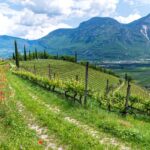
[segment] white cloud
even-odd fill
[[[135,3],[135,1],[133,0],[124,0],[124,2],[128,3],[130,5],[134,5]]]
[[[50,31],[60,28],[68,28],[72,27],[67,24],[59,22],[59,18],[54,18],[56,17],[51,18],[46,14],[41,14],[35,13],[31,10],[27,8],[25,8],[20,11],[15,10],[10,8],[9,5],[5,4],[1,5],[0,6],[0,23],[1,21],[0,35],[7,35],[21,37],[21,38],[34,39],[40,38],[43,36],[47,35]]]
[[[16,36],[24,38],[35,39],[44,36],[54,29],[61,28],[71,27],[73,23],[70,24],[70,22],[75,22],[80,23],[80,22],[95,16],[110,16],[114,13],[115,13],[119,0],[7,0],[7,2],[0,3],[0,23],[1,21],[0,35],[5,34],[13,36]]]
[[[133,13],[135,14],[130,14],[130,15],[126,17],[120,16],[115,17],[119,22],[124,23],[129,23],[142,17],[137,13]]]
[[[147,4],[150,4],[150,0],[124,0],[124,2],[128,3],[130,5],[134,5],[139,6]]]
[[[56,15],[72,15],[77,14],[79,13],[84,15],[88,13],[89,16],[90,12],[97,12],[97,14],[109,15],[114,12],[115,12],[117,4],[118,4],[119,0],[63,0],[65,1],[61,0],[25,0],[19,1],[21,0],[9,0],[10,3],[21,6],[25,6],[31,9],[32,9],[32,11],[40,13],[47,13],[51,15],[55,14]]]
[[[150,0],[132,0],[135,2],[145,4],[150,4]]]

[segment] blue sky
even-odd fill
[[[123,23],[128,23],[132,21],[140,18],[150,13],[150,0],[0,0],[0,35],[7,35],[19,37],[29,39],[35,39],[40,38],[46,35],[50,32],[56,29],[61,28],[70,28],[77,27],[81,22],[89,19],[96,16],[103,17],[110,17],[114,18]]]

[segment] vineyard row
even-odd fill
[[[61,93],[62,93],[66,96],[64,97],[70,98],[74,100],[74,102],[77,101],[81,104],[83,104],[84,100],[85,92],[85,88],[82,83],[81,81],[73,80],[75,79],[67,80],[65,81],[55,77],[48,78],[35,75],[33,73],[21,70],[19,71],[13,71],[13,73],[25,79],[29,80],[34,83],[50,91]],[[106,87],[106,91],[103,95],[98,92],[88,89],[88,97],[90,97],[92,99],[97,101],[101,107],[108,108],[109,111],[114,110],[116,110],[123,113],[125,109],[125,105],[126,97],[121,95],[118,93],[113,94],[109,88],[109,86],[107,90],[107,85]],[[150,115],[150,105],[149,101],[147,102],[142,102],[141,100],[136,97],[129,96],[128,108],[126,108],[128,112],[128,113],[137,114],[143,114]]]

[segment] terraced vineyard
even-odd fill
[[[51,72],[52,76],[55,74],[63,80],[70,79],[75,79],[77,75],[79,79],[84,85],[85,77],[85,67],[81,65],[74,63],[69,62],[60,60],[40,60],[36,61],[36,60],[34,61],[23,62],[22,61],[21,66],[30,70],[33,72],[34,72],[34,66],[35,64],[37,74],[38,74],[42,76],[47,76],[49,75],[49,71],[48,67],[50,63]],[[91,69],[89,69],[89,87],[101,92],[104,92],[105,86],[106,88],[106,82],[108,78],[110,80],[110,84],[117,85],[119,82],[118,78],[115,77],[98,71]]]
[[[135,84],[130,85],[132,86],[131,91],[131,95],[134,96],[139,97],[141,99],[145,100],[149,100],[150,98],[150,92],[143,88]],[[127,84],[125,85],[121,88],[119,92],[124,95],[125,95],[127,87]]]
[[[49,74],[49,65],[50,63],[51,74],[53,75],[55,74],[62,79],[65,80],[69,78],[71,78],[75,79],[78,74],[79,80],[81,80],[84,85],[85,75],[85,67],[79,64],[69,62],[60,60],[35,60],[33,61],[21,62],[21,66],[33,72],[34,72],[34,64],[36,68],[36,73],[42,76],[48,76]],[[89,71],[89,88],[90,88],[102,93],[103,94],[106,87],[106,82],[108,78],[111,84],[117,89],[117,88],[119,84],[119,78],[113,76],[90,68]],[[136,96],[144,100],[150,98],[149,93],[149,92],[141,87],[134,84],[132,84],[131,93],[132,96]],[[125,83],[124,86],[120,88],[118,92],[122,94],[122,95],[126,95],[126,91],[127,87]]]

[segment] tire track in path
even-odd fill
[[[50,150],[48,149],[55,150],[64,150],[66,149],[65,147],[67,146],[60,146],[58,145],[54,136],[50,136],[47,134],[48,130],[46,127],[44,127],[40,126],[36,119],[35,118],[31,113],[27,112],[25,106],[23,106],[23,104],[19,101],[17,101],[16,105],[18,109],[18,111],[22,116],[27,124],[28,128],[34,131],[35,131],[36,134],[39,139],[38,143],[44,146],[45,148],[45,150]],[[15,99],[15,91],[11,86],[10,84],[9,86],[10,91],[11,89],[11,93],[10,97],[14,99]],[[23,148],[21,147],[20,147],[21,149]]]
[[[27,123],[29,129],[34,130],[39,139],[39,144],[41,141],[41,144],[44,144],[45,148],[45,150],[50,150],[48,149],[57,150],[65,150],[64,146],[58,146],[58,145],[54,136],[50,136],[47,134],[48,130],[48,128],[40,126],[37,122],[33,115],[30,112],[30,114],[26,111],[24,106],[23,105],[19,100],[17,103],[18,112],[19,111]]]
[[[90,135],[92,137],[98,140],[100,144],[107,145],[111,145],[119,149],[120,150],[130,150],[130,147],[122,143],[115,138],[113,138],[107,137],[103,135],[98,131],[97,131],[93,128],[88,125],[84,124],[81,122],[71,117],[64,114],[63,113],[59,108],[60,107],[54,106],[56,107],[50,106],[51,105],[45,103],[44,101],[40,99],[32,93],[29,93],[29,97],[30,95],[33,101],[34,100],[41,105],[42,105],[48,109],[49,110],[58,115],[62,115],[64,116],[64,120],[72,124],[77,126],[77,127],[81,129],[86,133]]]

